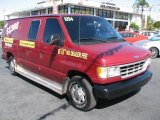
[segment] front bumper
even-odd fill
[[[146,72],[141,75],[138,76],[124,81],[114,83],[105,85],[94,85],[93,89],[96,96],[96,97],[101,98],[112,99],[122,96],[131,92],[142,87],[143,86],[151,79],[152,75],[152,74],[148,69]]]

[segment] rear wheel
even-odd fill
[[[93,93],[91,84],[84,78],[80,76],[76,76],[70,79],[72,80],[69,82],[68,93],[69,101],[72,105],[74,107],[78,109],[83,111],[87,111],[90,110],[96,106],[96,101],[95,97]]]
[[[150,48],[151,54],[151,58],[153,59],[157,57],[159,53],[158,49],[154,47],[152,48]]]
[[[12,75],[16,75],[17,74],[15,70],[16,64],[14,57],[11,56],[9,59],[9,68],[10,72]]]

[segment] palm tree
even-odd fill
[[[141,8],[141,14],[143,18],[143,16],[144,7],[149,7],[149,3],[145,0],[136,0],[132,7],[135,8],[139,8],[137,9]]]
[[[143,19],[143,15],[144,9],[145,7],[149,7],[149,3],[145,0],[135,0],[135,2],[132,7],[135,9],[133,10],[138,9],[138,10],[141,9],[141,29],[145,29],[144,28],[146,29],[147,27],[147,19]]]

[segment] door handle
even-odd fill
[[[45,52],[40,52],[40,59],[43,59],[44,53]]]

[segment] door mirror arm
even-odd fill
[[[64,45],[64,41],[62,40],[61,39],[59,34],[53,34],[51,37],[50,45],[54,45],[63,46]]]

